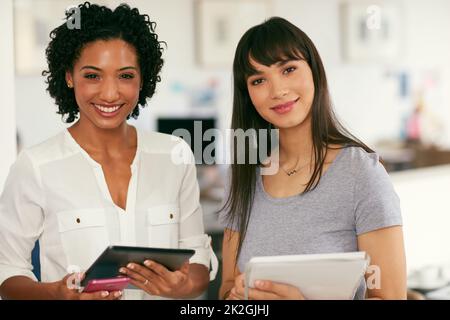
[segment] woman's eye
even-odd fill
[[[125,79],[133,79],[135,77],[134,74],[123,74],[119,76],[122,78]]]
[[[293,71],[297,69],[294,67],[289,67],[287,68],[286,68],[284,72],[285,74],[293,72]]]
[[[255,86],[260,84],[262,83],[264,79],[257,79],[252,81],[251,80],[251,84]]]
[[[89,79],[97,79],[98,77],[98,75],[96,74],[88,74],[84,75],[84,78]]]

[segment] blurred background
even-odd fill
[[[285,17],[306,32],[315,44],[323,60],[336,113],[349,130],[377,151],[383,158],[401,201],[406,245],[409,287],[431,299],[450,299],[450,96],[450,0],[387,0],[383,1],[303,0],[168,0],[114,1],[94,1],[113,8],[123,1],[149,15],[150,19],[157,22],[156,33],[168,45],[164,55],[165,62],[156,93],[138,119],[129,122],[144,130],[153,130],[170,133],[180,127],[194,133],[194,120],[202,120],[201,133],[211,128],[223,130],[230,126],[232,97],[232,79],[231,68],[234,51],[240,36],[250,27],[271,16]],[[0,143],[2,150],[0,161],[0,190],[18,151],[40,142],[56,134],[66,126],[57,114],[54,103],[47,93],[41,71],[46,68],[45,53],[50,31],[62,23],[65,9],[79,2],[60,0],[1,0],[0,5],[0,69],[3,73],[0,82],[2,101],[0,105]],[[218,225],[216,212],[222,200],[224,165],[201,164],[197,165],[206,230],[213,236],[214,248],[220,258],[223,229]],[[220,282],[219,275],[204,297],[215,300]],[[212,141],[216,157],[226,152],[223,141]]]

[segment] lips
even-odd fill
[[[283,114],[288,112],[291,111],[295,104],[299,99],[298,97],[297,99],[281,104],[276,105],[276,106],[271,108],[271,109],[280,114]]]
[[[112,117],[119,113],[120,109],[124,104],[114,104],[110,105],[100,104],[94,104],[95,103],[92,104],[98,113],[104,117]]]

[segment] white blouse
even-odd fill
[[[136,155],[131,166],[132,174],[127,195],[126,210],[117,207],[111,198],[101,166],[88,155],[75,141],[67,129],[58,135],[38,145],[21,152],[11,169],[0,199],[0,283],[13,276],[21,275],[37,280],[32,272],[31,253],[37,239],[40,244],[41,282],[50,282],[61,280],[66,274],[78,269],[85,271],[108,245],[120,245],[195,249],[195,254],[189,262],[212,266],[209,279],[214,280],[217,270],[217,259],[211,248],[211,238],[204,233],[203,216],[199,200],[199,190],[194,159],[190,148],[182,139],[162,133],[137,131],[138,141]],[[135,290],[126,290],[124,298],[154,298]]]

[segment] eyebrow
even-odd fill
[[[94,66],[86,65],[88,66],[82,66],[84,67],[80,68],[80,71],[84,69],[93,69],[97,71],[102,71],[102,69]],[[123,67],[119,69],[117,70],[120,71],[131,69],[137,70],[137,68],[132,66],[125,66],[127,67]]]
[[[286,59],[288,60],[283,60],[275,63],[276,66],[278,67],[282,67],[287,64],[293,61],[295,61],[298,59]],[[260,70],[256,70],[258,69],[253,68],[253,72],[247,77],[249,78],[256,75],[260,75],[264,73]]]

